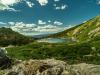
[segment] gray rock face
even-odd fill
[[[11,59],[9,59],[6,55],[5,50],[0,48],[0,69],[4,69],[9,67],[11,63]]]
[[[4,48],[0,48],[0,58],[1,58],[6,56],[5,51],[5,49]]]
[[[68,65],[64,62],[59,60],[49,59],[47,60],[34,60],[24,61],[15,65],[9,70],[7,70],[5,75],[100,75],[100,65],[85,64],[85,63],[74,65]]]
[[[100,65],[96,65],[81,63],[83,64],[74,65],[73,64],[70,68],[70,75],[100,75]]]

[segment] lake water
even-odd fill
[[[38,42],[42,42],[55,43],[59,43],[70,42],[71,40],[71,39],[59,38],[48,38],[44,39],[37,40]]]

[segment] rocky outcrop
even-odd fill
[[[35,60],[23,61],[23,62],[18,64],[14,66],[13,66],[11,70],[7,70],[9,71],[5,74],[7,75],[61,75],[61,74],[64,70],[66,66],[66,63],[62,61],[51,59],[47,60]]]
[[[34,60],[24,61],[17,64],[12,67],[11,69],[7,70],[6,69],[5,75],[100,75],[100,65],[96,65],[81,63],[83,64],[73,65],[66,65],[68,64],[63,61],[51,59],[47,59],[49,60]]]
[[[70,68],[70,74],[68,75],[100,75],[100,65],[87,64],[83,63],[82,64],[72,65]]]
[[[6,52],[5,49],[0,48],[0,69],[4,69],[9,67],[11,64],[11,59],[7,57],[6,53],[4,52]]]

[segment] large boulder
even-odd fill
[[[6,54],[6,50],[4,48],[0,48],[0,69],[4,69],[9,67],[11,64],[11,60]]]
[[[5,74],[8,75],[61,75],[61,74],[64,70],[66,66],[66,63],[62,61],[58,60],[50,59],[46,60],[34,60],[24,61],[12,67],[12,69],[8,70],[9,71]]]

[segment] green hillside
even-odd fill
[[[5,27],[1,28],[0,29],[0,46],[4,46],[13,45],[22,45],[27,44],[33,41],[33,39],[22,35],[18,33],[13,31],[9,28],[3,28]]]
[[[8,53],[8,57],[9,56],[13,58],[16,58],[21,60],[36,59],[42,59],[53,58],[66,61],[69,63],[80,63],[84,62],[85,63],[100,64],[100,40],[98,41],[92,41],[79,43],[73,44],[60,43],[56,44],[48,43],[40,43],[36,42],[26,45],[17,47],[9,48],[7,49]]]
[[[97,36],[100,36],[100,16],[98,16],[86,22],[71,28],[62,32],[55,34],[54,34],[48,37],[63,37],[68,38],[68,37],[76,39],[78,41],[82,41],[91,40],[89,39],[93,38]]]

